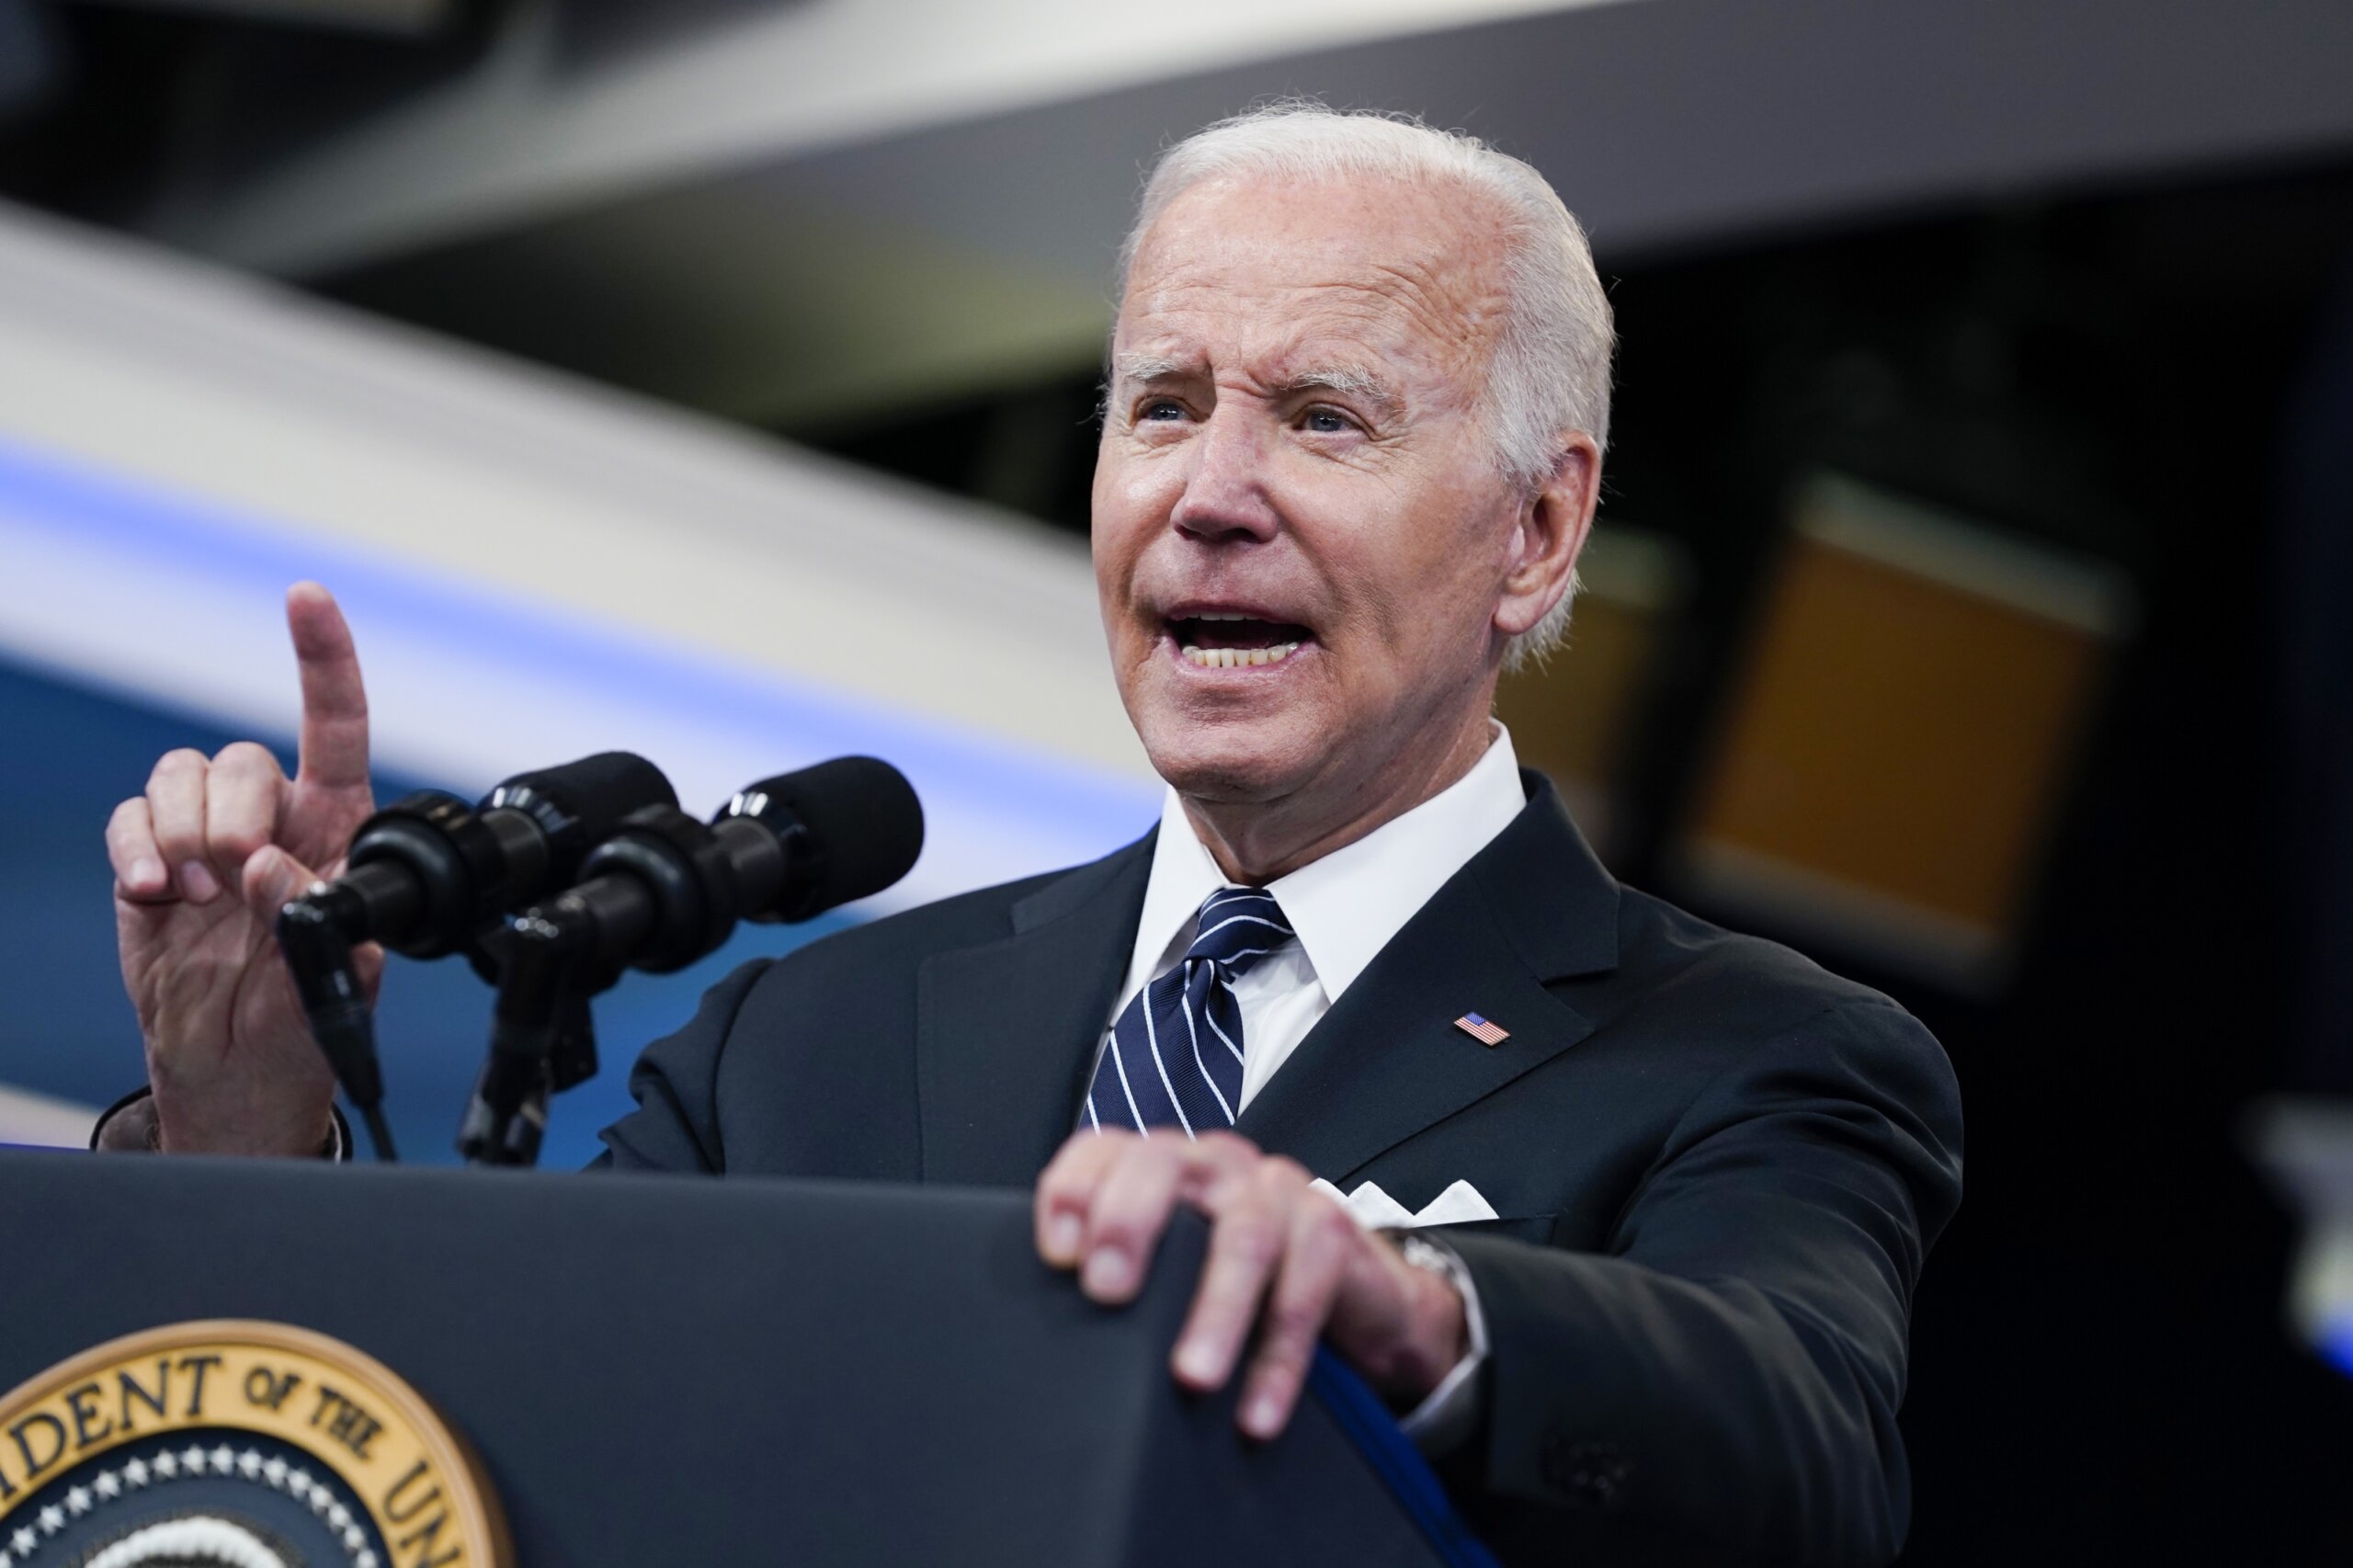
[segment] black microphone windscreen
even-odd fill
[[[578,822],[585,844],[601,841],[618,830],[621,818],[641,808],[655,805],[677,807],[676,794],[665,775],[653,763],[636,755],[617,751],[593,755],[564,765],[517,775],[500,785],[493,799],[524,790],[544,798]]]
[[[881,892],[896,882],[914,867],[925,838],[923,812],[915,792],[898,768],[873,757],[848,756],[831,760],[753,786],[784,806],[802,824],[820,851],[815,878],[793,917],[799,918]]]

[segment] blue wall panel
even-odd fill
[[[140,1040],[117,966],[104,826],[115,801],[142,790],[155,758],[177,745],[214,751],[236,737],[208,722],[119,697],[15,663],[0,662],[0,1083],[102,1105],[142,1080]],[[404,1159],[453,1164],[450,1142],[485,1043],[491,993],[459,961],[426,964],[392,960],[378,1021],[390,1117]],[[835,917],[796,927],[744,926],[728,947],[688,971],[667,976],[631,975],[596,1005],[604,1073],[557,1101],[542,1160],[553,1167],[585,1164],[598,1149],[594,1131],[627,1110],[626,1072],[642,1045],[688,1018],[701,990],[745,959],[788,950],[845,923]],[[377,797],[383,801],[434,781],[378,776]],[[289,738],[263,735],[284,760],[292,765]]]

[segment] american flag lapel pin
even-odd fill
[[[1484,1045],[1494,1047],[1509,1038],[1509,1031],[1474,1012],[1470,1012],[1455,1020],[1455,1027]]]

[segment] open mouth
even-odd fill
[[[1167,620],[1166,631],[1182,657],[1189,664],[1202,668],[1229,668],[1274,665],[1287,658],[1313,639],[1312,632],[1303,625],[1271,620],[1239,613],[1203,612]]]

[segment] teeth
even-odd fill
[[[1208,668],[1227,668],[1263,665],[1278,663],[1296,651],[1301,644],[1294,642],[1257,649],[1204,649],[1188,645],[1182,648],[1181,652],[1186,660],[1197,666]]]
[[[1241,621],[1251,618],[1238,612],[1205,612],[1194,618],[1205,621]]]

